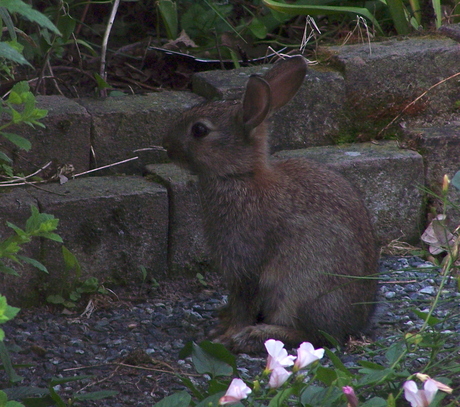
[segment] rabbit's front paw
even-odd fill
[[[235,333],[229,338],[228,345],[234,352],[239,353],[258,353],[264,351],[264,333],[261,329],[259,325],[253,326],[248,326],[242,329]]]

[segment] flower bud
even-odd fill
[[[347,407],[357,407],[358,405],[358,399],[355,393],[353,388],[349,386],[345,386],[341,388],[346,397],[348,402]]]
[[[442,191],[444,194],[447,193],[449,187],[450,181],[450,180],[447,174],[445,174],[443,178]]]

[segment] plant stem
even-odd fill
[[[114,0],[113,6],[111,12],[105,33],[102,41],[101,58],[100,75],[105,81],[107,80],[106,69],[106,57],[107,51],[108,41],[113,24],[114,20],[115,19],[120,2],[120,0]],[[106,96],[106,92],[105,88],[100,90],[100,95],[104,97]]]

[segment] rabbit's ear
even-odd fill
[[[297,55],[288,59],[277,62],[269,72],[263,77],[270,86],[271,92],[271,102],[270,106],[272,111],[275,111],[290,101],[296,94],[303,82],[307,71],[307,63],[304,57]]]
[[[262,78],[256,75],[251,75],[247,83],[242,105],[243,109],[243,122],[247,129],[251,130],[256,127],[264,121],[270,111],[270,102],[271,98],[270,96],[271,92],[269,84]]]

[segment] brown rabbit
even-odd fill
[[[197,174],[204,213],[205,234],[210,250],[229,287],[229,301],[222,318],[220,341],[235,351],[252,352],[263,349],[263,342],[271,337],[294,347],[304,340],[318,345],[325,342],[322,330],[342,342],[351,334],[356,334],[365,326],[372,309],[376,286],[375,276],[378,256],[372,228],[367,211],[358,195],[343,177],[315,162],[304,159],[274,160],[269,157],[266,121],[270,114],[291,100],[303,82],[307,69],[306,60],[299,55],[277,63],[264,77],[250,76],[242,103],[223,101],[211,102],[188,110],[165,138],[163,144],[173,161]]]

